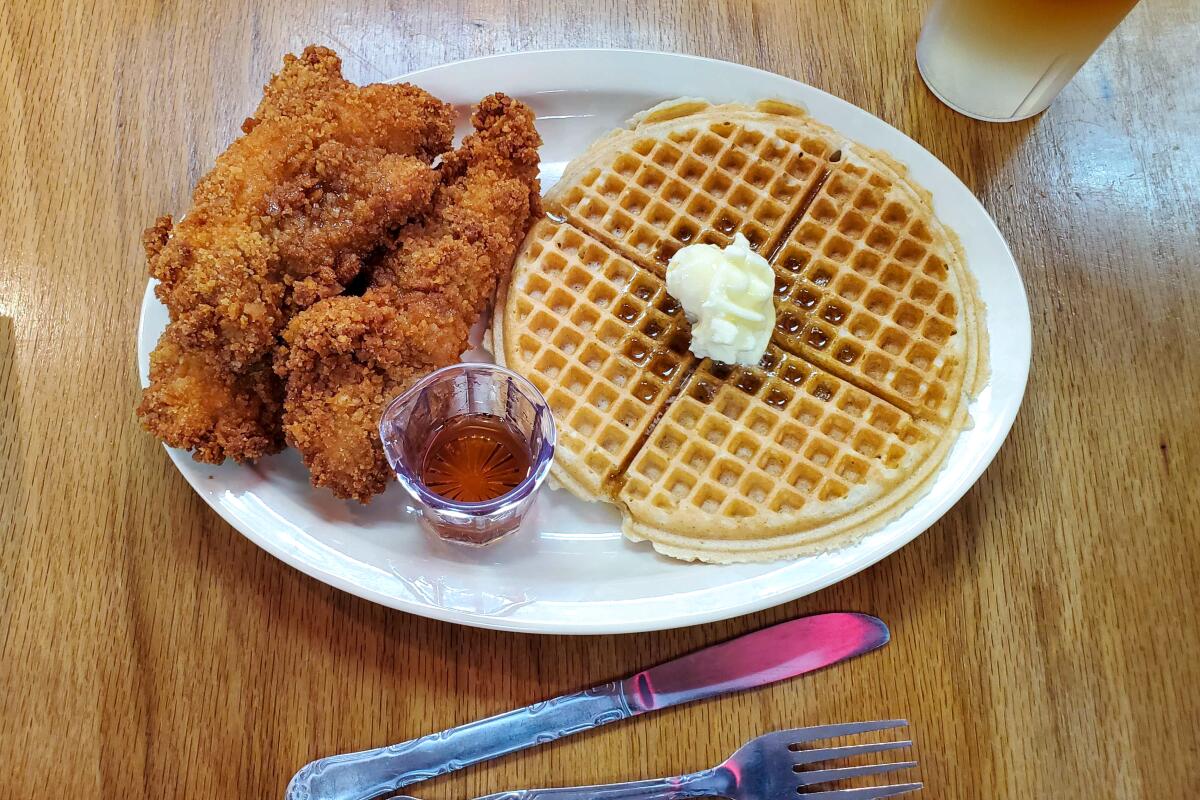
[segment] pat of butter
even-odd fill
[[[669,260],[666,273],[667,290],[681,305],[692,326],[691,351],[696,355],[731,364],[756,365],[765,353],[775,322],[775,311],[773,301],[774,276],[772,268],[762,256],[752,251],[746,238],[738,232],[731,244],[723,249],[715,245],[697,244],[682,248]]]

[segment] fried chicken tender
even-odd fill
[[[150,359],[150,385],[144,393],[137,412],[144,425],[170,446],[191,450],[194,460],[219,464],[227,457],[243,462],[281,451],[284,445],[281,423],[283,386],[272,370],[268,357],[241,374],[231,372],[206,350],[189,348],[178,343],[173,323],[165,331]]]
[[[283,450],[282,413],[283,385],[273,371],[270,353],[240,373],[231,370],[212,348],[192,346],[181,333],[179,322],[170,322],[150,356],[150,385],[144,390],[136,412],[144,428],[172,447],[191,450],[195,461],[220,464],[228,457],[244,463]],[[165,245],[168,232],[157,227],[146,230],[143,243],[149,260]]]
[[[466,316],[476,318],[493,296],[500,278],[507,275],[533,218],[541,213],[537,147],[542,143],[533,123],[532,112],[524,105],[504,95],[494,94],[481,101],[471,119],[477,132],[466,138],[460,148],[446,156],[441,169],[443,181],[436,194],[433,211],[424,219],[404,228],[398,237],[399,247],[383,259],[372,275],[372,286],[396,286],[406,290],[440,293]]]
[[[385,489],[390,472],[379,444],[377,428],[382,408],[420,376],[458,360],[470,325],[436,295],[405,294],[391,288],[372,291],[362,297],[339,297],[320,302],[293,319],[284,334],[285,344],[275,362],[278,373],[288,376],[286,408],[287,441],[301,452],[316,485],[329,487],[337,496],[365,502]]]
[[[340,60],[331,50],[310,46],[300,57],[287,56],[282,70],[267,84],[258,110],[243,125],[244,135],[232,144],[195,188],[192,208],[178,224],[162,216],[143,236],[150,274],[160,281],[155,293],[168,308],[172,320],[152,358],[151,382],[137,411],[145,428],[171,446],[190,448],[198,461],[249,460],[280,449],[280,388],[269,363],[283,327],[296,311],[341,291],[359,272],[364,261],[384,245],[390,232],[428,207],[439,179],[428,163],[449,148],[453,132],[453,109],[410,84],[357,87],[342,78]]]
[[[451,108],[412,85],[375,85],[359,88],[342,80],[336,55],[322,48],[310,48],[298,59],[291,59],[266,88],[260,114],[243,124],[247,133],[229,146],[195,188],[192,209],[177,225],[165,216],[150,231],[163,242],[149,260],[150,273],[161,281],[155,293],[169,308],[183,342],[208,349],[234,371],[244,370],[270,352],[289,315],[322,297],[337,295],[388,231],[426,208],[438,181],[428,162],[448,148],[453,130]]]
[[[285,380],[284,426],[287,442],[300,451],[316,485],[327,487],[337,496],[365,502],[385,489],[391,475],[379,442],[378,423],[384,406],[418,378],[439,367],[457,362],[468,346],[469,329],[492,298],[500,280],[509,274],[519,246],[540,209],[537,149],[541,143],[529,108],[499,93],[483,100],[471,119],[476,132],[467,137],[459,149],[445,157],[432,211],[422,220],[401,230],[395,248],[375,269],[372,286],[361,298],[343,297],[326,300],[297,315],[289,325],[275,363],[276,372]]]
[[[302,116],[324,98],[356,87],[341,75],[341,60],[333,50],[318,46],[310,46],[299,56],[287,53],[283,59],[283,68],[263,87],[263,97],[253,116],[243,122],[242,131],[247,134],[262,120]]]

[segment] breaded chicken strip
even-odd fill
[[[380,289],[361,297],[341,297],[322,301],[295,318],[285,332],[281,355],[276,360],[276,370],[287,377],[287,441],[300,451],[316,485],[329,487],[337,496],[366,502],[385,488],[389,475],[376,430],[383,407],[416,379],[441,366],[458,361],[470,326],[436,295],[403,294],[394,289]]]
[[[150,386],[144,391],[137,411],[143,425],[170,446],[190,450],[195,461],[220,464],[227,457],[243,462],[281,451],[284,444],[281,422],[283,386],[272,370],[269,357],[240,374],[231,372],[205,351],[178,344],[173,322],[161,338],[150,359]]]
[[[359,88],[331,76],[337,57],[324,49],[310,48],[268,84],[261,117],[246,121],[247,134],[232,143],[194,190],[192,210],[176,226],[165,216],[150,231],[163,242],[149,260],[150,273],[161,282],[156,292],[179,324],[179,337],[193,346],[209,348],[234,371],[245,369],[269,352],[291,313],[322,297],[338,294],[387,232],[426,208],[438,180],[426,164],[449,147],[453,129],[451,108],[411,85],[375,85]]]
[[[396,248],[374,272],[374,285],[360,298],[342,297],[324,301],[293,318],[284,335],[285,343],[275,360],[276,371],[286,382],[284,424],[287,441],[300,451],[316,485],[330,488],[336,496],[365,502],[385,488],[391,476],[378,440],[378,422],[384,406],[416,379],[439,367],[457,362],[467,348],[469,330],[512,267],[517,250],[540,208],[537,176],[539,139],[529,108],[501,94],[483,99],[471,120],[477,132],[467,137],[460,149],[447,156],[441,170],[443,177],[429,217],[402,230]]]
[[[233,143],[196,187],[192,208],[178,226],[164,216],[143,235],[150,273],[161,282],[155,292],[168,307],[172,322],[152,360],[157,365],[138,411],[145,428],[168,444],[192,449],[200,461],[249,460],[278,449],[278,388],[270,374],[270,358],[284,324],[299,309],[340,292],[358,273],[364,260],[384,245],[390,231],[428,207],[439,178],[427,163],[448,148],[453,133],[452,109],[416,87],[377,85],[359,88],[341,78],[339,58],[326,48],[309,47],[301,57],[287,56],[283,70],[268,83],[256,115],[243,124],[246,134]],[[207,412],[233,415],[228,425]]]
[[[347,91],[356,87],[341,75],[341,60],[333,50],[318,46],[308,46],[301,56],[286,54],[283,59],[283,67],[263,88],[263,97],[253,116],[245,120],[242,125],[243,132],[248,133],[262,120],[301,116],[307,113],[321,100],[336,93]]]
[[[471,119],[477,132],[467,137],[460,148],[446,156],[441,167],[442,184],[437,190],[432,213],[402,230],[398,238],[399,247],[385,257],[373,273],[372,286],[396,286],[406,290],[440,293],[465,316],[475,318],[492,298],[501,277],[509,274],[516,252],[535,217],[541,214],[538,174],[540,138],[534,125],[532,112],[526,106],[500,93],[482,99]]]

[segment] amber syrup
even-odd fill
[[[431,491],[450,501],[464,503],[486,502],[507,494],[528,477],[532,460],[526,440],[501,418],[488,414],[466,414],[449,419],[435,431],[419,462],[419,480]]]

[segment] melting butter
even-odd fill
[[[768,261],[752,250],[748,240],[738,232],[730,245],[723,249],[715,245],[695,244],[679,249],[669,261],[666,273],[667,290],[681,305],[692,326],[691,351],[696,355],[731,364],[755,366],[765,353],[775,322],[775,311],[773,301],[774,275]]]

